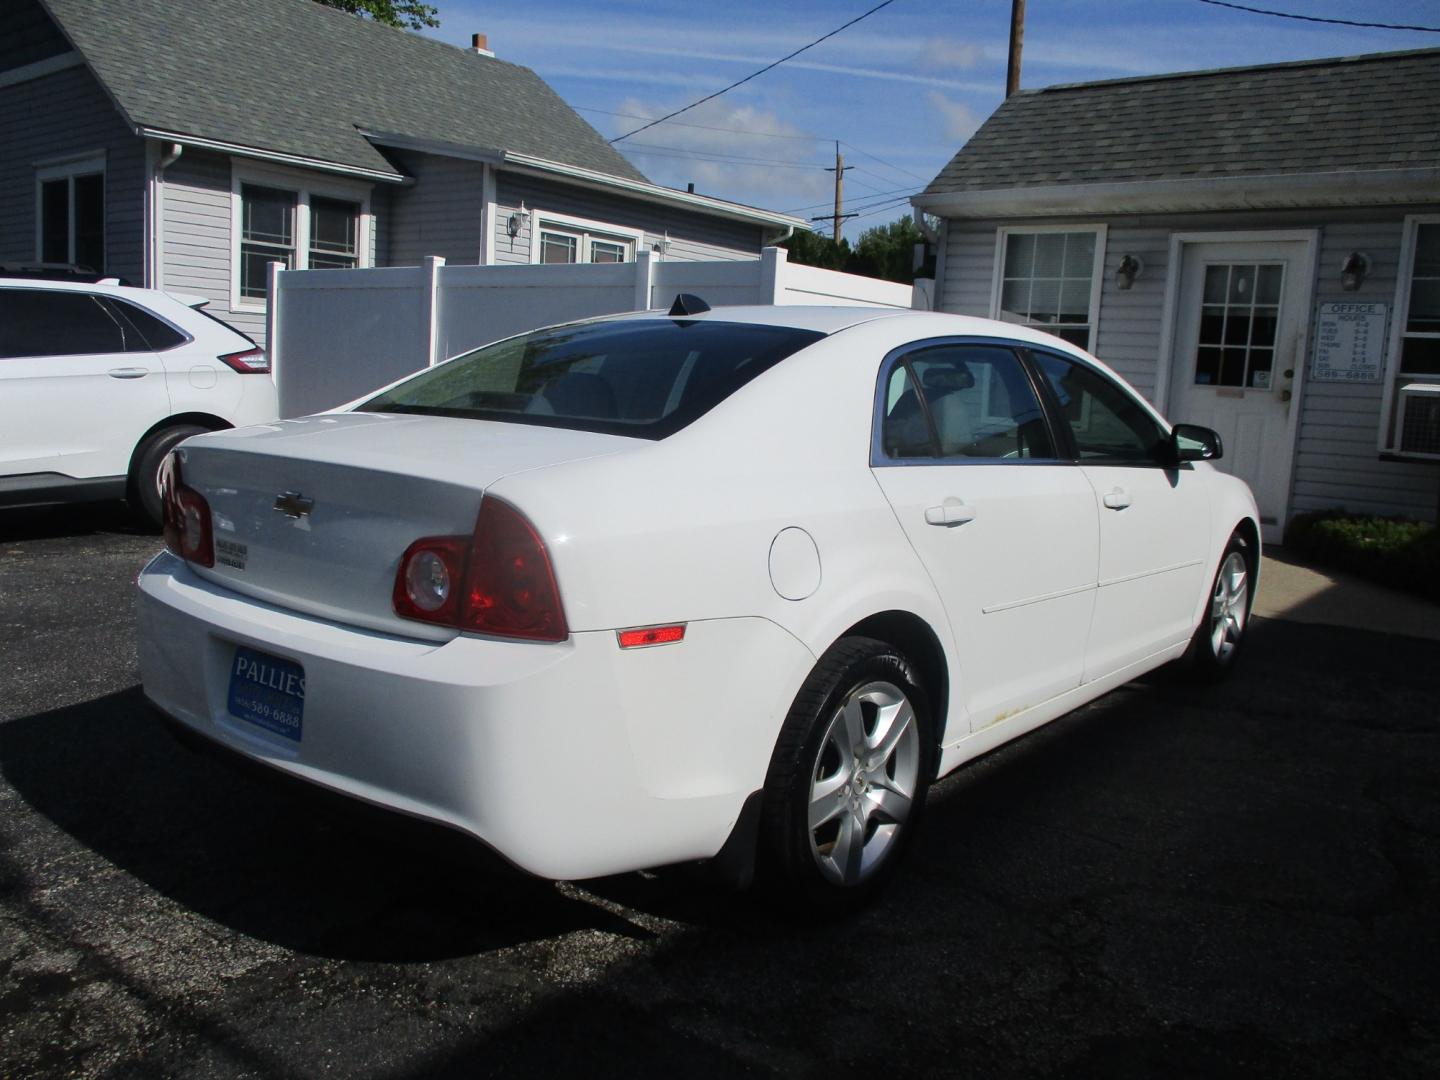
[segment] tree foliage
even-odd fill
[[[838,245],[831,239],[817,233],[797,232],[783,244],[788,250],[788,258],[792,262],[909,284],[918,276],[933,276],[933,263],[928,255],[918,270],[915,266],[915,247],[924,243],[924,238],[910,217],[904,216],[889,224],[864,230],[853,248],[843,237]]]
[[[415,0],[317,0],[319,3],[393,27],[415,29],[439,27],[438,8]]]

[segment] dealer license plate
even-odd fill
[[[228,701],[229,712],[235,717],[297,742],[301,740],[302,735],[305,683],[304,671],[300,664],[237,645],[232,662]]]

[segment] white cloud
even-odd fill
[[[961,102],[952,101],[938,91],[931,91],[928,95],[929,101],[941,118],[945,135],[952,140],[962,141],[969,138],[978,127],[981,121],[975,112],[967,105]]]
[[[921,50],[919,60],[921,65],[928,70],[968,70],[977,66],[984,57],[984,51],[979,45],[945,38],[936,38],[927,42]]]
[[[833,147],[781,119],[772,111],[716,100],[689,111],[675,123],[664,123],[615,145],[655,181],[679,188],[692,181],[701,193],[718,194],[764,206],[791,206],[818,201],[833,189],[833,174],[824,171]],[[661,105],[631,97],[614,110],[626,116],[610,118],[617,133],[634,129],[645,122],[635,117],[657,118],[677,106]]]

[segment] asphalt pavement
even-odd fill
[[[343,1077],[744,1075],[939,1074],[982,1077],[1433,1077],[1440,1074],[1440,681],[1433,639],[1307,621],[1303,596],[1283,617],[1256,618],[1235,678],[1205,691],[1158,675],[1125,687],[939,783],[908,867],[873,909],[828,924],[780,916],[752,896],[715,895],[684,875],[632,875],[571,885],[529,880],[421,829],[322,803],[183,749],[142,705],[135,662],[132,579],[159,542],[107,510],[0,516],[0,1077]]]

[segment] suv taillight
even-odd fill
[[[263,349],[256,347],[250,349],[221,355],[216,358],[235,371],[241,373],[270,373],[270,364],[268,356]]]
[[[210,510],[203,496],[183,483],[178,453],[172,452],[165,461],[160,472],[160,487],[163,515],[163,530],[166,547],[173,553],[197,565],[214,567],[213,535]]]
[[[499,498],[484,496],[472,536],[425,537],[412,543],[401,558],[393,590],[394,609],[400,616],[486,634],[543,641],[563,641],[569,634],[548,551],[536,530],[518,510]]]

